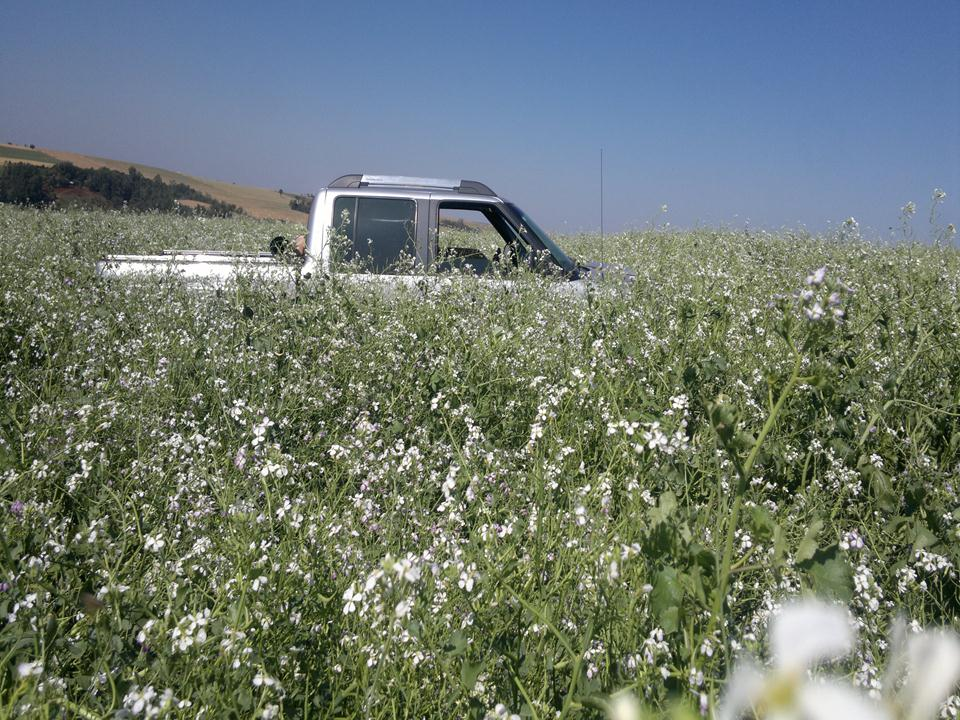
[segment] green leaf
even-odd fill
[[[665,523],[675,510],[677,506],[677,502],[675,494],[671,491],[667,491],[660,496],[657,506],[649,509],[648,514],[651,524],[658,525]]]
[[[809,583],[817,594],[847,602],[853,598],[853,581],[851,568],[840,556],[838,544],[835,544],[826,549],[817,551],[812,558],[799,566],[805,571]]]
[[[679,626],[679,608],[683,595],[683,591],[678,580],[678,573],[673,567],[667,567],[657,574],[650,597],[650,605],[652,613],[658,618],[660,626],[667,633],[675,632]]]
[[[701,604],[706,605],[707,601],[706,593],[704,588],[702,571],[699,566],[694,565],[689,572],[681,575],[682,585],[688,594],[698,600]]]
[[[450,638],[443,648],[444,652],[451,657],[456,657],[464,654],[467,648],[467,639],[462,631],[458,630],[451,634]]]
[[[799,564],[809,560],[814,556],[818,548],[817,539],[823,527],[823,520],[817,519],[809,527],[803,539],[798,546],[795,556],[795,562]]]
[[[776,533],[777,525],[767,509],[761,506],[753,506],[750,510],[749,520],[751,529],[756,537],[763,542],[769,541]]]
[[[938,538],[929,528],[923,520],[915,516],[906,528],[906,540],[911,543],[914,553],[918,550],[925,548],[937,542]]]
[[[673,606],[668,608],[659,615],[659,623],[665,633],[673,633],[679,628],[679,607]]]
[[[472,691],[483,668],[483,661],[472,662],[465,659],[461,665],[460,680],[464,687],[468,692]]]
[[[677,500],[675,494],[671,491],[666,491],[659,497],[659,505],[664,517],[665,518],[669,517],[677,507]]]
[[[708,575],[714,574],[718,560],[714,552],[699,543],[691,543],[688,547],[689,567],[697,567],[704,573]]]

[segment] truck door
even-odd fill
[[[485,276],[498,275],[515,268],[524,266],[530,251],[529,242],[495,203],[481,201],[432,199],[430,211],[430,263],[437,272],[459,271]]]
[[[422,277],[427,260],[427,227],[428,201],[404,197],[392,197],[341,195],[334,200],[330,239],[330,264],[337,272],[356,281],[369,282],[384,285],[410,285],[414,278]]]

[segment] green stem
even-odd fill
[[[711,637],[722,612],[731,573],[734,537],[737,529],[744,496],[751,477],[753,467],[763,443],[775,425],[777,419],[790,393],[801,378],[800,374],[802,358],[791,342],[790,346],[794,356],[794,366],[790,377],[785,385],[764,424],[745,462],[741,464],[736,454],[729,453],[739,476],[729,516],[722,560],[719,570],[718,583],[714,600],[713,610],[707,637]]]

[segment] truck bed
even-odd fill
[[[128,255],[120,254],[106,256],[96,263],[96,272],[99,277],[108,278],[149,275],[174,275],[187,281],[218,286],[238,276],[248,276],[269,281],[294,281],[298,273],[297,269],[278,261],[268,252],[195,251],[167,251],[152,255]]]

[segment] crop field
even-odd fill
[[[180,248],[262,249],[273,234],[293,235],[290,224],[85,211],[39,211],[0,206],[0,717],[569,718],[631,717],[610,696],[627,689],[649,713],[691,718],[716,712],[742,659],[771,660],[768,621],[778,607],[801,595],[845,609],[857,633],[850,652],[829,666],[830,674],[880,704],[893,690],[891,636],[901,617],[907,634],[960,623],[960,252],[936,243],[870,244],[849,224],[829,238],[785,232],[650,229],[605,238],[604,259],[635,269],[638,281],[572,300],[522,272],[510,289],[473,278],[385,297],[329,279],[292,294],[243,282],[220,292],[192,292],[164,277],[138,283],[97,281],[93,264],[102,254]],[[597,236],[557,238],[574,257],[598,258]],[[960,699],[954,694],[932,712],[957,718]]]
[[[53,165],[57,159],[39,150],[13,146],[9,144],[0,144],[0,164],[7,162],[20,162],[41,165]]]

